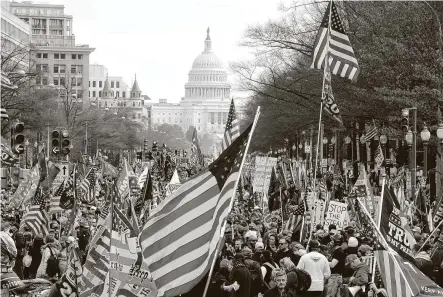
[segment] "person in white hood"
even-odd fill
[[[311,277],[311,285],[310,287],[304,296],[308,297],[322,297],[326,280],[331,276],[331,272],[328,261],[324,255],[319,252],[319,242],[316,240],[311,240],[308,245],[309,249],[309,253],[306,254],[301,257],[297,267],[299,269],[305,270]]]

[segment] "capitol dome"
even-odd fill
[[[209,31],[209,27],[207,30],[207,36],[205,42],[205,46],[204,50],[194,61],[192,67],[193,70],[204,69],[223,69],[223,64],[222,62],[216,55],[212,50],[212,41],[210,37]]]

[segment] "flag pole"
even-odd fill
[[[255,130],[260,114],[260,106],[258,106],[252,127],[248,137],[248,139],[240,167],[238,173],[234,187],[234,190],[231,197],[230,203],[227,214],[231,212],[233,206],[234,200],[236,193],[236,191],[243,167],[249,148],[252,136]],[[217,258],[219,248],[220,248],[224,233],[226,228],[227,220],[225,219],[222,227],[220,231],[220,237],[218,241],[216,249],[214,251],[214,255],[208,277],[203,295],[203,297],[206,297],[210,282],[211,278]]]
[[[326,46],[327,48],[326,52],[326,56],[324,58],[324,68],[322,90],[322,98],[320,107],[320,111],[318,128],[318,132],[316,148],[316,157],[314,167],[315,165],[314,170],[313,187],[314,197],[316,197],[316,183],[317,169],[319,149],[321,138],[320,140],[321,134],[322,115],[323,107],[323,100],[325,96],[325,92],[324,91],[326,79],[328,62],[329,58],[328,54],[329,50],[329,43],[331,28],[331,24],[332,4],[332,0],[330,0],[329,7],[329,16],[327,36]]]
[[[377,222],[377,228],[380,228],[382,212],[383,200],[384,193],[385,189],[386,179],[386,175],[383,175],[382,178],[382,187],[380,200],[379,205],[376,224]],[[374,256],[374,263],[372,271],[372,282],[376,281],[375,280],[375,272],[377,260]]]

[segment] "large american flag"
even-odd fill
[[[332,73],[355,81],[359,75],[360,69],[352,47],[348,37],[345,32],[335,4],[331,1],[329,4],[321,24],[314,44],[313,57],[311,68],[320,69],[324,68],[325,59],[328,58],[330,67]],[[332,9],[331,22],[329,25],[329,14]]]
[[[305,204],[303,200],[291,214],[290,212],[289,218],[285,225],[285,229],[294,233],[298,231],[301,231],[301,228],[303,221],[306,209],[305,208]]]
[[[222,144],[222,150],[224,151],[240,134],[240,129],[235,110],[235,106],[234,101],[232,98],[226,124],[225,132]]]
[[[213,259],[216,255],[216,249],[220,236],[222,225],[230,210],[231,200],[236,190],[235,186],[240,174],[240,168],[243,158],[246,153],[246,146],[251,130],[252,124],[208,167],[184,184],[180,188],[165,199],[153,212],[144,226],[139,238],[144,260],[148,264],[159,292],[158,296],[178,296],[191,290],[205,275],[210,269]]]
[[[31,200],[31,205],[29,209],[26,213],[23,218],[20,227],[21,232],[24,226],[28,226],[33,234],[35,236],[39,234],[48,234],[49,230],[48,231],[48,226],[49,222],[47,214],[45,210],[46,204],[42,191],[39,187],[36,192],[35,196]]]

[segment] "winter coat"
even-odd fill
[[[434,264],[431,259],[430,255],[423,251],[420,251],[415,257],[416,264],[417,266],[420,270],[422,272],[427,276],[432,279],[434,274]]]
[[[223,285],[227,286],[230,285],[229,280],[228,282],[229,272],[227,268],[221,268],[213,277],[210,284],[208,294],[207,296],[220,297],[228,297],[232,294],[230,292],[222,290],[221,287]]]
[[[294,268],[293,270],[287,272],[287,280],[286,289],[291,291],[295,293],[297,291],[298,283],[298,278]]]
[[[355,269],[352,277],[355,278],[348,284],[351,286],[366,286],[370,281],[370,272],[368,266],[364,263],[360,263]]]
[[[231,273],[231,283],[237,282],[240,286],[238,290],[233,294],[233,297],[250,297],[251,285],[251,277],[250,273],[248,269],[244,264],[239,261],[235,261],[234,263],[234,267]]]
[[[42,258],[39,267],[38,266],[36,277],[39,278],[43,278],[47,276],[47,262],[51,255],[51,249],[54,256],[58,256],[60,250],[57,244],[55,243],[50,243],[42,247]]]
[[[269,289],[269,290],[265,292],[264,297],[280,297],[283,295],[280,295],[277,287],[273,287],[275,288]],[[285,294],[282,296],[289,297],[296,297],[296,294],[294,292],[290,291],[286,288],[285,289]]]

